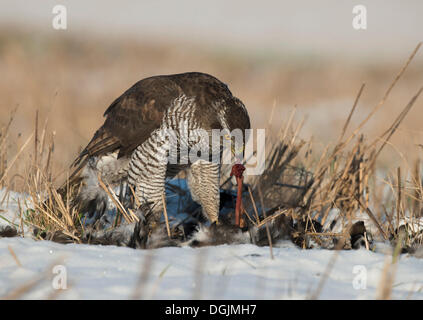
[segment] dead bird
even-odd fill
[[[18,231],[13,226],[7,225],[3,225],[5,226],[0,226],[0,238],[3,237],[15,237],[18,235]]]
[[[350,236],[351,248],[354,249],[366,248],[368,250],[372,250],[374,246],[373,243],[373,238],[371,234],[366,230],[365,225],[363,221],[359,221],[355,223],[354,224],[350,230]]]

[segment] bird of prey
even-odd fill
[[[152,218],[157,221],[161,217],[163,206],[162,195],[165,190],[165,180],[175,176],[181,169],[186,169],[188,184],[193,200],[200,204],[204,215],[211,223],[218,222],[220,174],[221,163],[212,159],[219,159],[223,149],[211,145],[212,139],[189,141],[185,135],[179,134],[184,130],[192,131],[201,130],[210,137],[213,129],[232,131],[238,129],[245,133],[250,127],[249,115],[243,103],[231,93],[227,85],[210,75],[197,72],[154,76],[141,80],[128,89],[109,106],[104,114],[106,118],[104,123],[95,133],[92,139],[73,163],[73,172],[69,181],[83,182],[79,200],[84,208],[101,216],[105,209],[104,194],[98,186],[98,177],[110,185],[120,184],[123,180],[133,191],[134,203],[141,205],[148,204]],[[176,157],[181,163],[163,162],[163,155],[169,156],[169,144],[163,134],[167,129],[175,130],[178,145]],[[180,151],[184,145],[190,150],[194,147],[211,152],[209,158],[202,158],[195,161],[182,161]]]

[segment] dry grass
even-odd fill
[[[422,186],[418,175],[420,171],[419,160],[415,162],[412,185],[398,187],[391,184],[392,196],[395,197],[396,218],[393,222],[393,214],[383,213],[378,209],[378,214],[373,214],[370,208],[371,201],[381,207],[392,210],[391,200],[383,201],[376,196],[381,185],[375,178],[376,161],[384,147],[391,144],[391,140],[420,94],[422,89],[417,92],[388,128],[386,124],[381,134],[370,143],[361,132],[363,128],[387,102],[393,90],[409,72],[408,68],[419,48],[420,44],[413,52],[376,105],[349,135],[346,134],[353,125],[354,113],[365,91],[364,84],[360,87],[346,121],[341,127],[335,145],[327,144],[325,148],[313,147],[313,139],[306,141],[299,138],[304,122],[295,125],[296,107],[291,113],[286,122],[275,126],[273,122],[275,106],[266,125],[268,146],[267,167],[265,174],[249,181],[252,191],[251,199],[260,200],[259,190],[263,191],[263,202],[274,211],[280,209],[289,208],[288,212],[293,218],[306,217],[306,224],[318,218],[324,223],[330,210],[334,208],[339,208],[343,218],[351,222],[359,209],[365,211],[380,230],[380,236],[386,239],[398,229],[400,217],[411,211],[416,215],[420,215],[420,198]],[[59,181],[65,180],[67,171],[62,168],[63,158],[72,159],[75,155],[71,148],[65,153],[59,148],[66,144],[64,141],[56,142],[67,129],[64,125],[58,134],[49,131],[49,123],[56,123],[50,118],[41,121],[39,108],[33,114],[32,125],[25,136],[16,140],[13,134],[19,122],[16,118],[19,111],[15,108],[10,111],[9,119],[2,128],[0,139],[0,186],[10,189],[27,191],[31,200],[31,210],[27,210],[24,214],[26,222],[31,224],[43,234],[55,235],[59,231],[78,242],[83,231],[77,206],[72,205],[71,199],[78,190],[74,190],[75,186],[67,186],[66,191],[61,193],[55,191]],[[115,204],[127,221],[133,221],[134,216],[119,204]],[[3,56],[8,52],[11,40],[3,35],[2,43],[6,44],[2,52]],[[77,117],[74,123],[68,120],[67,125],[77,126],[89,117]],[[59,62],[66,66],[75,60],[65,52],[65,58]],[[22,39],[14,45],[22,45],[29,40],[22,34]],[[74,40],[65,38],[63,46],[71,46]],[[15,155],[11,157],[11,145],[15,145]],[[84,42],[81,50],[89,51]],[[413,208],[405,207],[411,200]],[[111,192],[107,186],[103,186],[107,193]],[[254,120],[254,109],[249,112]],[[152,48],[142,48],[144,53]],[[119,201],[112,193],[111,199]],[[251,214],[254,206],[247,209]],[[92,125],[87,126],[91,130],[96,126]],[[256,207],[255,209],[256,221],[258,216]],[[372,191],[376,195],[371,199]],[[19,144],[19,139],[26,141]],[[28,146],[32,140],[33,147]],[[307,232],[316,233],[312,229]],[[398,186],[402,183],[398,180]]]
[[[386,240],[392,238],[400,249],[420,245],[423,238],[414,228],[413,221],[421,216],[423,190],[421,176],[420,148],[415,141],[423,132],[414,131],[419,112],[412,117],[408,116],[422,91],[416,88],[418,68],[412,64],[420,44],[403,66],[369,66],[358,71],[355,67],[340,68],[329,62],[313,64],[309,61],[297,61],[293,67],[281,61],[262,61],[261,70],[255,70],[256,59],[249,57],[233,58],[210,52],[181,51],[181,47],[156,44],[144,45],[123,42],[112,45],[99,41],[95,44],[68,38],[46,38],[39,49],[33,39],[25,33],[11,36],[0,30],[0,62],[4,71],[0,84],[1,107],[0,114],[2,126],[0,132],[0,188],[27,192],[30,201],[22,209],[22,220],[36,229],[37,238],[77,242],[81,242],[84,231],[81,214],[71,201],[75,186],[68,186],[64,195],[55,189],[66,179],[68,165],[102,121],[99,116],[113,99],[134,82],[148,75],[196,70],[208,72],[231,83],[232,90],[247,103],[254,127],[267,127],[267,169],[263,176],[248,181],[251,187],[249,195],[245,200],[247,212],[254,224],[267,224],[272,217],[260,221],[257,206],[271,208],[262,215],[278,213],[304,222],[304,228],[297,233],[296,243],[305,249],[310,238],[321,244],[329,237],[346,238],[358,211],[366,213],[380,231],[375,236]],[[352,102],[350,112],[345,112],[345,120],[330,127],[330,119],[323,125],[329,128],[333,140],[300,139],[302,129],[308,128],[295,109],[284,123],[261,118],[260,105],[275,105],[274,98],[282,99],[286,105],[307,105],[316,102],[346,99]],[[340,234],[333,235],[316,231],[313,222],[319,219],[323,224],[332,208],[338,208],[346,226]],[[389,299],[393,281],[387,280],[391,284],[381,288],[380,297]],[[357,115],[360,105],[374,104],[366,116]],[[400,143],[410,133],[416,134],[410,145]],[[123,216],[130,221],[135,218],[117,203]],[[354,93],[351,87],[358,87],[364,78],[367,84]],[[393,77],[395,67],[400,71],[390,84],[384,79]],[[351,75],[346,82],[340,81],[340,72]],[[385,274],[389,279],[393,278],[391,267],[387,265]],[[412,223],[400,229],[400,222],[406,219]],[[401,160],[401,166],[397,165],[398,161],[385,161],[389,157]],[[399,111],[399,104],[406,105]],[[400,93],[394,96],[394,88]],[[272,120],[276,116],[272,109]]]
[[[8,131],[12,142],[7,146],[9,154],[15,154],[34,128],[34,121],[37,111],[40,127],[46,124],[49,132],[55,132],[55,154],[53,182],[59,185],[65,180],[67,168],[81,148],[86,145],[96,129],[103,121],[102,114],[112,101],[135,82],[147,76],[196,70],[210,73],[229,84],[232,91],[245,102],[252,116],[253,126],[257,128],[267,128],[270,109],[274,106],[272,125],[277,133],[281,126],[277,119],[286,120],[293,105],[299,106],[295,118],[297,122],[306,114],[310,117],[302,132],[304,138],[314,137],[314,151],[322,151],[327,144],[333,142],[333,133],[341,131],[346,117],[356,95],[355,89],[365,80],[366,88],[361,97],[351,124],[361,120],[370,108],[380,100],[391,81],[393,75],[400,69],[402,61],[388,65],[375,62],[359,62],[340,60],[328,60],[312,56],[257,55],[253,53],[220,51],[197,47],[184,43],[168,43],[136,42],[129,39],[96,39],[79,37],[42,35],[35,37],[28,32],[3,29],[0,33],[0,66],[2,73],[0,80],[0,123],[6,126],[10,112],[16,108],[15,125]],[[398,109],[418,88],[423,60],[419,55],[390,95],[389,99],[362,131],[370,138],[376,138],[392,120]],[[420,131],[420,108],[416,108],[392,141],[402,152],[417,158],[421,149],[415,147],[423,137]],[[380,160],[390,164],[401,159],[383,153]],[[20,162],[12,170],[12,174],[23,172],[25,165]],[[13,184],[15,189],[22,185],[18,178]],[[404,48],[405,59],[410,48]]]

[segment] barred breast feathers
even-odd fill
[[[174,133],[177,143],[177,156],[181,155],[182,148],[203,151],[216,155],[222,150],[212,147],[212,129],[226,129],[231,132],[235,129],[250,129],[250,122],[246,108],[240,100],[234,97],[226,85],[211,75],[195,72],[181,74],[154,76],[139,81],[114,100],[105,113],[105,122],[96,132],[87,146],[74,163],[72,179],[79,183],[81,177],[85,179],[87,200],[94,198],[103,199],[104,195],[98,185],[97,175],[100,174],[102,180],[112,186],[120,183],[124,180],[135,188],[136,196],[139,200],[160,203],[166,177],[169,174],[173,175],[183,166],[188,167],[193,164],[177,162],[171,170],[167,170],[169,163],[162,162],[169,156],[169,130]],[[197,195],[209,218],[213,220],[217,217],[219,192],[220,164],[200,161],[194,167],[195,183],[202,186],[200,188],[194,187]]]

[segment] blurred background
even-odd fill
[[[8,147],[11,155],[16,153],[34,129],[37,109],[39,113],[39,125],[55,133],[55,162],[64,171],[104,120],[102,115],[110,103],[138,80],[153,75],[195,71],[210,73],[229,85],[232,93],[246,103],[254,128],[281,127],[291,112],[296,107],[295,121],[307,120],[300,135],[305,139],[313,138],[315,148],[322,148],[338,138],[362,82],[366,85],[350,127],[350,133],[379,101],[419,41],[423,41],[423,1],[365,0],[273,1],[220,0],[208,1],[189,0],[173,1],[122,1],[43,0],[36,1],[0,0],[0,125],[6,124],[12,111],[17,107],[10,133],[13,142]],[[423,83],[423,51],[420,50],[383,107],[362,131],[374,139],[386,130]],[[401,160],[401,154],[411,162],[422,153],[423,133],[421,122],[423,115],[423,99],[419,99],[415,105],[380,158],[382,165],[391,167]],[[353,7],[359,4],[367,7],[367,30],[356,30],[352,27]],[[55,30],[52,26],[54,5],[65,5],[67,12],[67,30]]]

